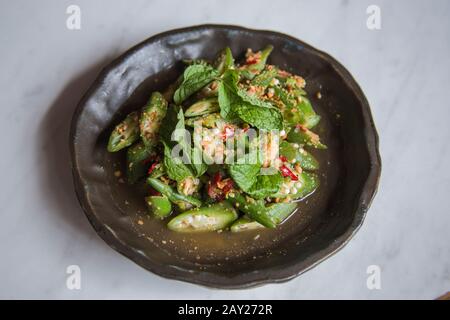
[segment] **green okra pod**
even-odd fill
[[[168,224],[168,228],[173,231],[190,233],[195,232],[203,232],[220,230],[227,227],[239,217],[236,211],[232,206],[225,202],[208,206],[187,211],[173,218]]]
[[[252,219],[256,221],[262,225],[268,228],[275,228],[279,224],[285,220],[296,208],[296,204],[291,202],[292,203],[276,203],[270,204],[266,206],[263,200],[255,200],[251,198],[246,197],[239,193],[234,193],[233,197],[229,197],[228,200],[238,206],[238,209],[247,215]]]
[[[184,116],[188,118],[193,117],[201,116],[204,115],[214,113],[220,110],[217,98],[208,98],[196,102],[193,104],[185,111]]]
[[[207,128],[216,128],[219,123],[224,122],[219,113],[213,113],[211,114],[210,114],[198,117],[189,118],[185,120],[185,125],[191,127],[195,127],[195,125],[203,126]]]
[[[144,177],[148,169],[149,164],[145,162],[152,154],[152,148],[147,148],[142,141],[136,143],[127,150],[127,167],[126,169],[128,182],[132,184],[139,180],[140,178]]]
[[[177,183],[177,190],[180,194],[185,195],[193,195],[193,194],[198,192],[200,187],[200,179],[196,178],[192,176],[188,176]]]
[[[225,49],[221,51],[221,52],[214,63],[214,65],[219,73],[220,74],[222,74],[227,70],[233,67],[234,67],[234,60],[231,49],[227,46]]]
[[[278,69],[274,67],[269,68],[271,69],[266,69],[254,78],[251,82],[252,85],[261,87],[266,88],[273,83],[274,79],[275,79],[278,72]]]
[[[248,64],[244,65],[241,70],[241,74],[247,79],[253,79],[257,74],[263,70],[266,64],[267,59],[272,51],[274,46],[270,45],[264,49],[260,52],[252,54],[258,57],[256,61],[256,63]]]
[[[142,140],[147,148],[153,147],[158,141],[158,134],[161,123],[165,116],[167,112],[168,103],[161,93],[157,92],[153,92],[147,104],[144,108],[140,117],[139,122],[140,133]]]
[[[285,220],[296,210],[297,206],[297,204],[293,202],[289,202],[291,203],[276,203],[270,204],[266,206],[266,213],[275,224],[278,225],[282,223]]]
[[[302,169],[314,171],[319,169],[319,162],[315,159],[313,155],[306,151],[301,145],[294,143],[290,143],[286,141],[282,141],[280,144],[280,155],[285,156],[289,163],[299,163]]]
[[[230,231],[235,233],[238,232],[253,230],[261,229],[265,228],[263,225],[245,216],[243,216],[237,220],[231,225],[230,230]]]
[[[150,196],[145,198],[149,211],[159,218],[163,219],[164,218],[170,215],[172,211],[172,206],[170,201],[167,197],[163,195],[164,196]]]
[[[165,173],[165,168],[163,163],[157,163],[153,169],[149,174],[149,177],[157,179],[164,175],[166,172]]]
[[[228,197],[228,201],[232,203],[242,212],[248,215],[252,219],[258,222],[264,226],[268,228],[275,228],[276,224],[267,214],[263,200],[257,200],[247,197],[246,197],[239,193],[233,193]]]
[[[320,184],[320,180],[318,175],[314,173],[308,172],[302,172],[298,177],[298,181],[286,181],[280,189],[280,191],[272,196],[274,198],[284,198],[288,197],[294,200],[300,200],[306,197],[312,193],[318,188]]]
[[[120,150],[133,144],[139,137],[139,116],[138,112],[132,112],[121,122],[115,127],[110,136],[107,148],[108,152],[116,152]]]
[[[203,204],[200,200],[194,197],[190,196],[183,195],[177,192],[170,186],[157,179],[153,178],[148,178],[147,183],[151,186],[157,191],[165,196],[172,202],[180,206],[180,203],[188,203],[196,207],[199,207]],[[181,205],[185,208],[184,204]]]
[[[298,95],[297,97],[297,101],[301,101],[296,106],[299,112],[299,123],[306,127],[306,128],[310,129],[314,127],[319,123],[321,118],[313,109],[311,102],[305,97]]]
[[[299,144],[304,145],[310,146],[319,149],[327,149],[327,146],[323,144],[320,140],[320,136],[305,127],[301,126],[297,126],[287,134],[287,141]]]

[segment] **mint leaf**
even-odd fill
[[[174,143],[172,140],[172,134],[175,129],[176,129],[179,119],[178,120],[180,110],[180,106],[174,105],[170,105],[167,111],[166,116],[162,122],[161,125],[159,135],[161,140],[171,147],[173,147]]]
[[[235,164],[229,166],[229,173],[232,178],[235,182],[243,191],[250,190],[253,185],[257,182],[257,176],[259,175],[261,166],[260,164]]]
[[[205,86],[215,79],[218,75],[218,72],[212,67],[208,65],[200,64],[195,64],[188,67],[184,72],[183,77],[183,81],[179,88],[175,91],[173,99],[176,104],[180,104],[191,95]]]
[[[167,174],[169,178],[178,182],[183,180],[188,177],[193,176],[191,171],[182,161],[182,157],[176,157],[172,156],[172,151],[168,145],[164,143],[164,164]]]
[[[276,193],[280,190],[281,185],[283,182],[283,177],[279,172],[273,175],[259,175],[257,178],[256,183],[252,185],[250,189],[246,191],[249,195],[257,199],[261,199],[272,195]]]
[[[239,78],[237,71],[233,70],[226,71],[222,81],[219,85],[219,105],[221,109],[221,116],[227,120],[232,120],[237,117],[257,128],[269,130],[275,129],[280,130],[283,128],[283,119],[280,111],[276,108],[272,106],[269,102],[263,101],[255,96],[251,96],[237,85]]]
[[[222,80],[219,85],[218,92],[218,98],[220,109],[220,116],[226,120],[233,120],[237,117],[234,111],[233,112],[233,107],[242,103],[241,99],[236,93],[235,88],[237,87],[238,77],[238,73],[232,70],[228,70],[224,75]]]
[[[264,108],[246,103],[241,105],[237,106],[236,113],[239,117],[239,118],[255,127],[260,129],[273,130],[283,130],[283,118],[279,110],[274,108]]]
[[[260,175],[261,164],[252,164],[247,163],[243,164],[238,164],[230,165],[228,169],[230,175],[235,182],[244,192],[257,199],[261,199],[272,195],[278,192],[283,182],[283,178],[279,172],[272,175]]]
[[[190,166],[195,174],[195,177],[198,177],[204,174],[207,169],[207,165],[202,162],[201,155],[194,153],[199,151],[191,147],[191,140],[189,136],[186,136],[188,133],[185,128],[185,120],[182,108],[180,110],[177,117],[178,121],[175,130],[177,130],[172,140],[176,141],[183,151],[183,157]]]
[[[247,93],[247,91],[242,88],[237,88],[236,93],[237,91],[238,96],[245,102],[250,104],[254,106],[257,106],[263,108],[274,108],[272,104],[270,102],[264,101],[259,98],[254,94],[251,95]]]

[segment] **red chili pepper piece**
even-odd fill
[[[231,191],[234,185],[233,186],[233,181],[230,179],[228,179],[222,189],[223,193],[226,195]]]
[[[280,168],[281,173],[283,176],[284,177],[289,177],[292,179],[290,180],[297,181],[298,179],[298,178],[287,166],[283,165]]]
[[[158,162],[154,162],[150,167],[148,170],[148,174],[151,174],[154,170],[158,164]]]
[[[217,172],[208,183],[207,192],[210,198],[216,201],[220,201],[224,200],[225,196],[231,191],[234,186],[233,181],[229,178],[222,180],[222,175],[218,172]]]
[[[284,156],[282,155],[278,158],[283,162],[288,162],[288,159]]]

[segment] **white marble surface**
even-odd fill
[[[0,184],[0,298],[196,298],[300,299],[307,298],[370,298],[434,298],[450,290],[450,217],[449,213],[450,171],[447,166],[450,162],[450,108],[448,95],[450,78],[450,3],[446,1],[324,1],[121,1],[0,1],[0,123],[3,133],[0,137],[2,178]],[[370,101],[380,136],[383,171],[380,189],[362,228],[344,250],[295,280],[283,284],[238,291],[213,290],[161,278],[145,271],[108,247],[95,233],[81,211],[72,189],[67,146],[68,125],[75,104],[103,64],[137,42],[161,31],[202,23],[227,23],[274,30],[288,33],[332,54],[354,74]],[[77,31],[66,30],[66,7],[70,4],[80,5],[82,14],[82,29]],[[369,4],[380,5],[382,17],[382,30],[372,32],[366,28],[366,9]],[[82,272],[82,290],[66,289],[66,267],[72,264],[80,265]],[[366,267],[373,264],[381,266],[382,290],[368,290],[366,286]]]

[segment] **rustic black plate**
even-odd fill
[[[70,142],[75,189],[82,207],[97,233],[113,248],[143,267],[161,276],[219,288],[241,288],[288,280],[311,268],[343,247],[360,227],[376,191],[381,169],[377,135],[366,98],[358,85],[347,70],[330,56],[290,36],[270,31],[252,30],[234,26],[216,25],[203,25],[166,32],[150,38],[126,52],[105,68],[79,103],[72,120]],[[225,46],[230,46],[235,55],[242,55],[247,48],[259,49],[270,43],[275,47],[269,62],[306,78],[308,92],[322,120],[318,129],[329,149],[315,153],[321,163],[321,188],[300,206],[300,211],[277,229],[233,234],[229,232],[194,235],[177,234],[168,230],[163,223],[146,215],[142,189],[121,183],[113,173],[123,168],[123,154],[109,154],[106,150],[107,139],[111,129],[123,115],[142,106],[153,90],[160,90],[176,79],[182,70],[181,59],[212,58]],[[316,96],[320,90],[322,98]]]

